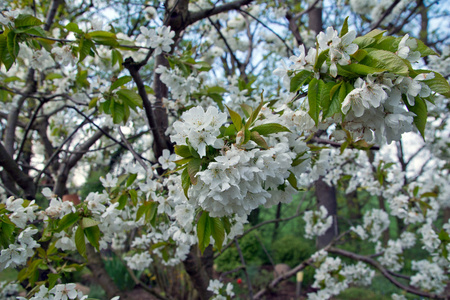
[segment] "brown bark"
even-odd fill
[[[205,300],[210,299],[213,294],[207,290],[212,273],[212,255],[207,253],[212,251],[211,247],[206,248],[203,257],[200,257],[198,248],[195,244],[191,249],[186,259],[183,263],[186,271],[190,277],[194,287],[198,291],[198,295],[200,299]],[[209,257],[208,259],[205,257]]]
[[[315,192],[317,200],[317,207],[324,206],[327,210],[329,216],[332,216],[333,222],[331,227],[322,235],[317,238],[317,248],[321,249],[325,247],[332,242],[334,238],[338,235],[337,213],[337,209],[336,192],[334,186],[330,186],[324,182],[321,176],[315,183]]]

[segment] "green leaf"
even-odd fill
[[[7,35],[7,46],[9,54],[12,56],[14,60],[17,56],[19,52],[20,48],[19,44],[16,37],[17,37],[16,33],[14,31],[10,31]]]
[[[87,217],[84,217],[81,221],[82,222],[80,224],[83,229],[96,226],[101,223],[99,222]]]
[[[255,131],[259,133],[260,135],[265,136],[269,135],[270,134],[282,132],[291,132],[289,129],[284,126],[280,124],[274,123],[267,123],[269,124],[265,124],[257,126],[252,128],[251,131]]]
[[[202,254],[204,250],[208,247],[210,243],[211,229],[211,218],[209,217],[209,213],[205,211],[203,211],[199,220],[197,224],[197,234],[199,243],[199,247]]]
[[[49,284],[48,288],[49,290],[53,288],[55,285],[57,281],[57,280],[61,278],[61,276],[62,275],[58,274],[49,273],[48,276],[48,280]]]
[[[370,47],[374,44],[376,43],[376,39],[372,38],[373,37],[362,36],[361,37],[357,37],[353,42],[353,43],[357,44],[359,49],[362,49]]]
[[[197,184],[197,182],[196,173],[200,171],[202,160],[199,158],[193,158],[188,164],[186,168],[188,172],[190,180],[193,185]]]
[[[425,128],[427,121],[427,108],[426,104],[424,100],[418,96],[415,98],[415,102],[414,106],[409,105],[408,100],[404,98],[404,103],[405,103],[409,111],[413,112],[415,115],[413,121],[423,138],[425,138],[424,133]]]
[[[440,74],[436,72],[432,72],[436,75],[433,79],[425,80],[421,81],[426,84],[430,87],[431,90],[444,96],[448,98],[450,98],[450,86],[447,80]]]
[[[132,190],[128,190],[128,193],[132,202],[134,206],[136,206],[138,201],[138,195],[136,190],[134,189],[130,189]]]
[[[257,119],[262,107],[263,107],[264,103],[263,99],[262,98],[262,92],[261,95],[261,101],[257,108],[251,113],[251,115],[244,126],[248,129],[256,120]]]
[[[254,141],[256,144],[265,149],[267,149],[269,148],[267,143],[263,137],[256,131],[252,131],[250,134],[250,140]]]
[[[348,34],[348,19],[349,17],[347,16],[344,21],[343,25],[341,29],[339,37],[341,37],[345,35],[347,32]]]
[[[123,104],[115,101],[111,101],[111,112],[113,119],[114,124],[117,124],[123,121],[125,124],[127,120],[125,118],[125,109]]]
[[[71,213],[64,216],[59,222],[58,228],[54,231],[59,232],[68,228],[74,224],[79,220],[79,213],[75,212],[77,213]]]
[[[341,81],[340,83],[333,86],[330,91],[330,96],[329,98],[325,97],[323,99],[324,101],[322,102],[323,114],[322,119],[324,120],[328,117],[339,111],[340,111],[340,105],[339,101],[338,92],[339,88],[341,87],[343,82]]]
[[[373,48],[375,48],[392,52],[396,52],[398,49],[399,43],[401,39],[402,38],[398,38],[390,36],[382,36],[377,40],[376,44],[372,45]]]
[[[90,53],[92,48],[96,46],[94,44],[91,40],[84,37],[80,39],[79,50],[79,62],[82,62]]]
[[[309,71],[305,70],[302,70],[302,71],[298,73],[293,77],[291,78],[290,85],[290,92],[296,92],[302,88],[312,76],[313,73]]]
[[[387,30],[383,30],[375,29],[365,35],[364,37],[369,37],[373,38],[377,40],[381,38],[384,33],[388,31]]]
[[[126,187],[132,186],[131,185],[135,180],[137,178],[137,174],[130,174],[130,175],[127,180],[126,185]]]
[[[15,20],[15,27],[20,28],[20,27],[33,26],[39,26],[43,24],[43,22],[35,17],[27,14],[20,14]]]
[[[225,130],[223,134],[225,136],[230,136],[228,137],[234,136],[238,133],[237,132],[235,125],[234,127],[234,124],[230,124]]]
[[[314,70],[319,72],[322,65],[325,61],[328,56],[329,50],[330,49],[325,49],[327,50],[322,51],[319,55],[314,66]]]
[[[122,194],[119,198],[118,200],[119,204],[120,205],[116,208],[119,210],[122,210],[126,205],[127,204],[128,196],[126,194]]]
[[[313,120],[314,120],[316,127],[318,124],[318,122],[320,110],[320,106],[319,91],[322,90],[323,86],[325,85],[323,81],[319,81],[318,79],[314,78],[310,81],[308,88],[308,97],[309,109],[308,113]]]
[[[367,55],[367,51],[366,51],[362,49],[358,49],[355,53],[351,55],[353,58],[359,62]]]
[[[223,99],[222,95],[214,93],[211,93],[207,95],[216,103],[221,111],[224,111]]]
[[[240,105],[246,117],[249,118],[251,115],[253,111],[252,107],[251,107],[248,105],[244,103]]]
[[[287,179],[290,184],[294,189],[298,190],[297,181],[297,179],[294,174],[290,171],[289,172],[290,174],[288,178]]]
[[[118,88],[118,87],[122,86],[127,83],[131,81],[132,79],[132,77],[130,76],[123,76],[117,79],[117,80],[113,82],[109,90],[111,92]]]
[[[85,232],[86,237],[91,244],[93,246],[98,250],[96,251],[100,251],[99,246],[99,242],[101,235],[100,230],[98,226],[92,226],[94,227],[89,227],[84,229],[84,234]]]
[[[228,235],[230,233],[231,229],[231,225],[230,221],[228,217],[222,217],[221,219],[224,226],[225,231]]]
[[[76,33],[81,34],[84,32],[82,31],[81,31],[76,23],[72,23],[72,22],[68,24],[64,27],[69,31],[71,31]]]
[[[192,157],[192,155],[188,146],[186,145],[175,145],[175,153],[180,156],[186,158]]]
[[[408,65],[403,61],[404,60],[393,53],[385,50],[381,50],[369,48],[365,50],[368,52],[364,59],[359,63],[372,67],[380,69],[384,69],[396,74],[404,76],[408,76],[409,72]]]
[[[113,67],[116,63],[122,68],[123,58],[123,57],[119,50],[113,49],[111,54],[111,58],[112,62],[111,63]]]
[[[353,63],[353,64],[342,66],[341,66],[344,70],[355,73],[359,75],[365,75],[363,76],[370,74],[378,73],[386,71],[386,69],[381,69],[368,66],[361,64]]]
[[[86,248],[84,232],[83,231],[82,226],[78,226],[78,227],[75,233],[75,243],[77,250],[83,257],[87,259],[86,252]]]
[[[214,239],[214,244],[216,248],[220,251],[221,251],[222,247],[225,237],[225,229],[221,219],[219,218],[212,218],[210,219],[211,229],[211,234]]]
[[[188,198],[188,190],[191,184],[190,176],[189,176],[187,168],[185,168],[182,173],[181,176],[183,190],[186,197]]]
[[[116,93],[122,101],[134,110],[136,111],[136,107],[138,107],[142,108],[143,106],[143,102],[141,97],[135,92],[131,90],[127,89],[121,89],[116,92]]]
[[[235,126],[235,128],[239,131],[241,130],[242,126],[242,120],[239,114],[236,112],[232,110],[227,106],[226,106],[228,110],[232,121]]]
[[[430,55],[438,55],[436,52],[424,44],[421,40],[417,39],[415,39],[417,43],[417,48],[413,51],[418,51],[421,53],[421,57],[424,57]]]
[[[105,31],[93,31],[88,33],[89,35],[96,43],[104,45],[111,46],[116,47],[114,46],[119,46],[116,35],[113,33]]]
[[[146,214],[150,210],[151,206],[147,204],[149,203],[147,202],[145,202],[145,203],[138,207],[136,215],[136,221],[139,221],[142,216]]]
[[[7,71],[10,69],[15,61],[15,58],[9,53],[7,43],[7,37],[6,33],[4,33],[0,35],[0,67],[2,63],[3,64],[5,65]]]

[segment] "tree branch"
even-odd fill
[[[198,12],[192,13],[188,16],[187,22],[187,26],[186,27],[196,22],[201,20],[221,13],[230,11],[231,10],[237,10],[241,8],[242,6],[250,4],[254,0],[239,0],[224,4],[220,6],[211,8],[212,9],[206,9]]]

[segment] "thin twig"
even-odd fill
[[[133,156],[146,171],[147,172],[148,172],[148,168],[147,166],[141,158],[141,156],[134,150],[132,146],[122,132],[120,127],[118,127],[118,129],[119,135],[120,135],[123,142],[128,149],[132,154]]]

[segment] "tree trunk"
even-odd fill
[[[328,245],[338,234],[337,211],[336,191],[334,186],[330,186],[323,181],[323,177],[320,177],[315,183],[315,193],[317,200],[317,207],[324,206],[327,210],[329,216],[332,216],[333,220],[332,226],[322,235],[317,238],[317,248],[321,249]]]

